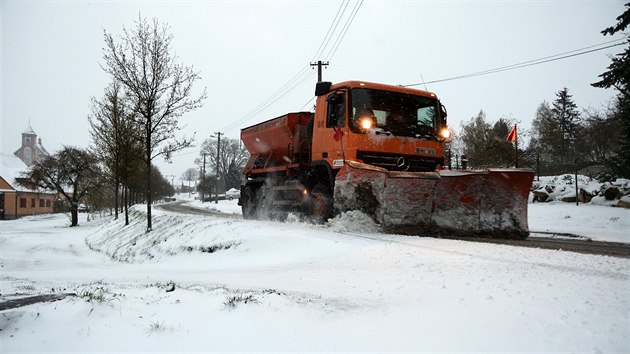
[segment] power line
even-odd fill
[[[305,66],[297,73],[270,96],[248,113],[242,118],[237,121],[226,126],[221,130],[228,131],[252,118],[254,116],[262,111],[274,102],[288,93],[294,89],[296,82],[302,82],[304,76],[310,74],[309,66]]]
[[[343,40],[345,36],[361,6],[364,0],[359,0],[356,4],[345,23],[341,33],[337,38],[327,56],[325,61],[329,61],[335,53]]]
[[[323,54],[323,49],[327,46],[329,42],[332,37],[332,33],[334,33],[349,3],[349,0],[343,0],[329,28],[327,33],[314,56],[311,61],[312,63],[319,55]]]
[[[617,46],[626,44],[625,38],[602,43],[595,45],[582,48],[541,58],[491,69],[473,73],[456,76],[448,78],[406,85],[400,85],[403,87],[409,87],[436,83],[461,79],[490,74],[532,66],[568,58],[586,54],[606,49]],[[603,47],[600,46],[619,41],[622,40],[625,42],[608,45]],[[590,49],[590,48],[600,47],[595,49]]]
[[[314,100],[315,96],[311,97],[300,109],[301,112],[309,103],[310,103]]]
[[[299,76],[296,75],[293,80],[291,80],[286,84],[282,87],[287,87],[284,90],[280,89],[277,92],[283,91],[282,94],[278,94],[270,96],[266,101],[261,104],[249,114],[237,121],[227,126],[222,130],[226,131],[230,131],[238,126],[252,118],[279,100],[287,94],[293,91],[303,83],[309,78],[315,74],[311,71],[304,71],[300,73],[299,72]]]

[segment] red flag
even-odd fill
[[[343,135],[343,132],[340,127],[335,127],[334,129],[335,133],[333,137],[334,137],[335,141],[340,141]]]
[[[509,134],[506,138],[506,141],[513,142],[515,142],[517,139],[517,134],[516,125],[514,125]]]

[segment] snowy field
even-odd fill
[[[24,218],[0,223],[0,289],[2,300],[15,298],[17,294],[77,293],[60,301],[35,304],[0,312],[0,352],[476,352],[630,353],[630,263],[628,259],[452,240],[379,234],[377,226],[359,214],[348,213],[324,225],[314,225],[293,220],[285,223],[242,220],[235,200],[207,203],[189,202],[201,208],[215,208],[227,217],[185,215],[154,209],[154,231],[146,235],[142,206],[134,208],[130,227],[106,217],[88,220],[82,213],[79,227],[69,229],[67,215],[53,215]],[[565,232],[630,243],[630,210],[604,206],[530,203],[529,220],[531,231]]]

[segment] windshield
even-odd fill
[[[426,97],[386,91],[367,89],[353,89],[351,93],[352,109],[352,114],[350,118],[350,127],[354,133],[366,132],[373,129],[375,133],[380,134],[415,137],[435,137],[436,130],[439,126],[438,107],[438,99]]]

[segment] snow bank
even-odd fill
[[[328,221],[328,225],[331,230],[341,232],[368,233],[376,233],[380,231],[380,226],[374,222],[372,218],[365,214],[359,211],[349,211],[343,213]]]
[[[624,179],[618,179],[612,182],[600,182],[593,178],[582,175],[577,175],[577,192],[576,189],[576,175],[568,174],[557,176],[543,176],[533,182],[532,189],[533,193],[538,197],[539,201],[562,201],[575,202],[576,193],[585,193],[579,197],[581,202],[591,202],[595,204],[610,205],[616,205],[618,200],[621,196],[630,194],[630,180]],[[604,197],[606,191],[614,187],[617,192]]]

